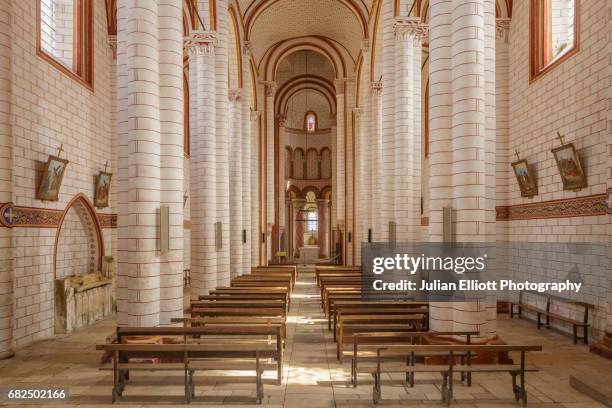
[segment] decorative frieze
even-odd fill
[[[15,227],[42,228],[58,228],[61,224],[65,210],[60,210],[20,206],[16,206],[12,203],[0,203],[0,227],[6,227],[11,228]],[[117,228],[117,214],[97,213],[101,228]]]
[[[395,38],[400,41],[413,40],[415,44],[422,44],[428,36],[428,32],[429,30],[428,25],[422,22],[419,17],[397,17],[394,26]]]
[[[583,216],[592,216],[605,215],[607,212],[607,194],[600,194],[568,199],[554,200],[527,204],[507,206],[496,206],[496,221],[507,221],[537,219],[554,218],[563,218]]]

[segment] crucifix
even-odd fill
[[[107,160],[105,164],[104,173],[106,173],[107,172],[108,162]]]
[[[517,156],[517,160],[520,160],[519,154],[517,150],[515,148],[515,155]]]
[[[563,145],[564,145],[563,135],[562,137],[560,133],[557,129],[557,137],[560,141],[562,146]]]
[[[59,148],[58,147],[58,152],[57,156],[58,158],[62,155],[60,154],[65,151],[63,148],[63,142]]]

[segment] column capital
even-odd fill
[[[232,102],[238,102],[241,100],[243,91],[242,88],[236,88],[234,89],[229,89],[228,92],[228,100]]]
[[[316,200],[317,204],[321,204],[326,205],[328,204],[330,200],[326,198],[317,198]]]
[[[286,115],[282,114],[277,114],[276,117],[278,120],[279,125],[280,127],[284,127],[287,119]]]
[[[250,56],[252,53],[252,45],[251,41],[244,41],[242,50],[244,55]]]
[[[370,42],[369,38],[364,38],[366,39],[362,39],[361,46],[361,50],[363,54],[365,54],[369,53],[370,49]]]
[[[429,28],[428,24],[421,22],[420,17],[396,17],[394,25],[395,38],[400,41],[413,40],[415,44],[421,44],[428,36]]]
[[[371,91],[373,96],[381,96],[383,87],[383,85],[382,81],[372,81],[370,84]]]
[[[261,115],[261,111],[257,110],[251,110],[250,113],[250,117],[251,121],[256,121]]]
[[[356,107],[352,109],[353,114],[358,118],[361,116],[362,112],[363,112],[361,108],[357,107]]]
[[[117,57],[117,36],[115,35],[108,35],[108,43],[109,47],[112,51],[113,55],[113,59]]]
[[[334,85],[337,96],[338,95],[344,94],[344,85],[347,81],[347,79],[345,78],[339,78],[334,80]]]
[[[188,54],[189,58],[199,55],[214,55],[214,49],[217,43],[217,36],[216,32],[208,31],[192,31],[189,36],[185,36],[183,41],[184,47]]]
[[[507,18],[496,18],[496,39],[502,40],[507,43],[509,40],[509,34],[511,19]]]
[[[277,86],[277,83],[274,81],[260,81],[260,83],[264,85],[265,89],[265,95],[269,97],[273,97],[275,94]]]

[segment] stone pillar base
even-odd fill
[[[612,333],[606,332],[603,340],[597,343],[590,345],[590,352],[597,354],[606,358],[612,360]]]

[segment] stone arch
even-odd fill
[[[306,186],[302,189],[302,197],[304,197],[305,198],[308,192],[312,192],[314,193],[316,198],[320,198],[320,192],[318,188],[314,186],[310,185]]]
[[[102,258],[104,254],[104,246],[101,229],[95,209],[90,201],[83,193],[79,193],[68,203],[62,215],[56,234],[54,250],[53,275],[54,279],[59,279],[73,275],[79,275],[101,271]]]

